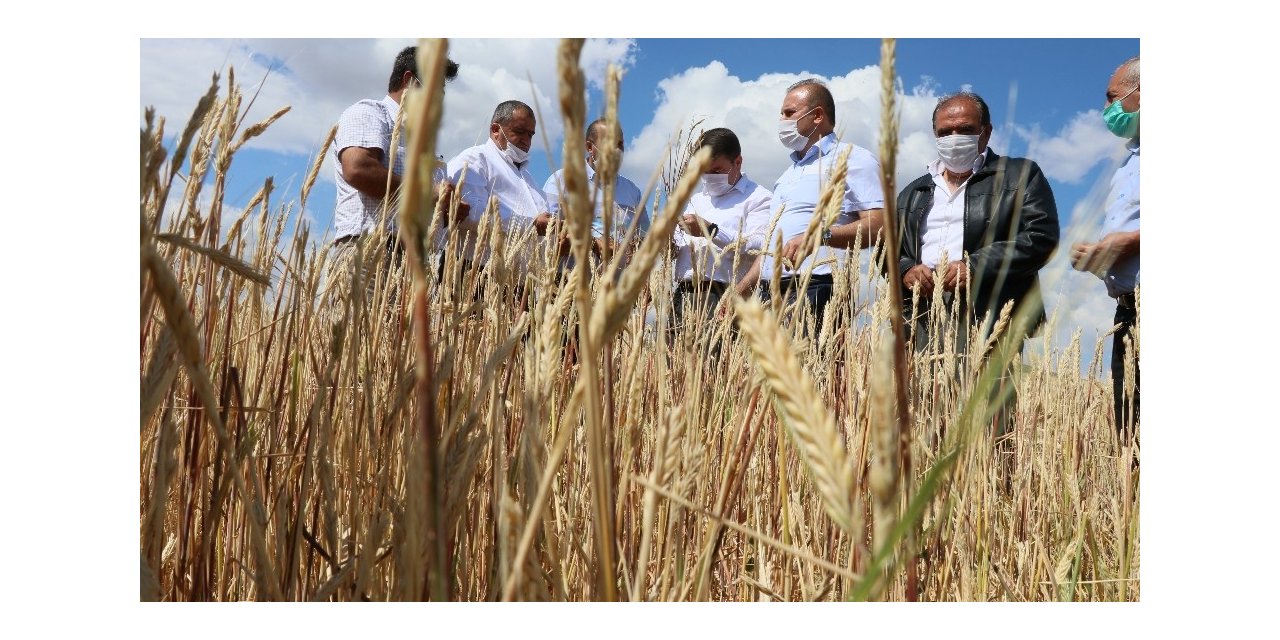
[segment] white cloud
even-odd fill
[[[1026,141],[1028,146],[1028,156],[1036,160],[1050,180],[1068,183],[1079,183],[1099,162],[1118,161],[1125,152],[1123,145],[1117,144],[1117,138],[1106,129],[1100,114],[1096,109],[1077,114],[1056,134],[1051,136],[1043,133],[1039,126],[1022,127],[1014,125],[1016,135]]]
[[[315,39],[209,40],[141,40],[141,106],[154,105],[167,120],[167,132],[179,133],[199,97],[209,88],[209,74],[221,70],[225,87],[226,67],[234,67],[237,81],[251,96],[261,81],[261,90],[245,121],[252,124],[288,104],[293,109],[248,146],[288,154],[313,154],[344,109],[360,99],[384,96],[395,54],[414,40]],[[520,99],[541,110],[540,128],[544,128],[552,147],[560,146],[563,126],[558,108],[556,58],[558,40],[550,39],[451,40],[449,56],[460,64],[459,77],[447,86],[439,152],[447,157],[485,139],[491,109],[503,100]],[[635,43],[629,39],[587,40],[581,59],[590,86],[602,86],[609,63],[626,67],[634,62]],[[331,182],[334,169],[328,159],[320,178]]]

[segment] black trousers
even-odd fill
[[[1139,420],[1139,387],[1140,373],[1139,362],[1135,358],[1134,369],[1134,388],[1132,398],[1126,397],[1124,391],[1124,366],[1127,350],[1124,339],[1130,336],[1137,319],[1137,312],[1134,294],[1128,294],[1118,297],[1114,323],[1122,325],[1113,336],[1113,347],[1111,361],[1111,371],[1113,383],[1115,420],[1117,432],[1123,445],[1133,435]]]
[[[708,322],[714,319],[716,310],[728,287],[726,283],[715,281],[705,281],[696,283],[689,281],[681,281],[675,286],[672,299],[673,328],[684,328],[685,306],[689,305],[690,313],[703,304],[703,316]]]
[[[834,278],[829,274],[811,275],[804,295],[808,298],[813,322],[811,335],[816,336],[821,329],[821,324],[824,312],[828,302],[833,295],[834,285]],[[766,281],[761,283],[760,296],[763,302],[767,302],[775,295],[782,295],[785,304],[792,304],[798,299],[800,278],[795,278],[783,278],[780,282],[780,292],[774,292],[770,290],[771,283]],[[807,332],[810,326],[809,319],[805,319]]]

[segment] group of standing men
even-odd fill
[[[874,245],[883,227],[884,203],[879,161],[869,150],[835,137],[835,100],[823,82],[808,78],[789,86],[780,108],[778,140],[790,153],[791,164],[769,190],[746,177],[738,136],[723,127],[704,132],[698,144],[711,150],[711,162],[698,192],[692,195],[672,243],[675,256],[675,305],[678,311],[696,294],[707,309],[715,309],[730,295],[784,296],[789,303],[803,294],[819,328],[835,285],[831,274],[855,251]],[[1027,305],[1035,327],[1045,319],[1037,275],[1058,246],[1060,230],[1051,186],[1034,160],[1000,156],[987,146],[993,130],[988,106],[978,94],[964,92],[943,96],[932,113],[938,157],[896,197],[900,249],[897,261],[907,307],[921,317],[936,297],[971,322],[991,323],[1006,304]],[[1136,365],[1130,402],[1124,391],[1125,342],[1136,320],[1139,253],[1139,58],[1123,62],[1110,80],[1103,116],[1110,131],[1129,140],[1130,155],[1114,176],[1102,234],[1097,242],[1073,245],[1071,265],[1101,276],[1117,305],[1112,365],[1117,430],[1129,435],[1138,418]],[[444,202],[455,203],[453,225],[473,232],[492,195],[497,201],[500,221],[507,232],[529,227],[544,237],[560,214],[563,177],[559,170],[539,187],[528,170],[528,155],[537,126],[532,108],[514,99],[495,107],[485,143],[464,150],[436,172]],[[416,49],[409,46],[397,56],[385,99],[360,101],[342,114],[334,147],[338,193],[335,246],[341,251],[375,228],[385,197],[397,189],[404,162],[403,135],[398,150],[390,149],[400,100],[406,88],[417,81]],[[590,189],[596,194],[594,235],[607,243],[633,227],[641,235],[650,225],[639,187],[619,175],[614,186],[613,228],[606,238],[597,172],[608,123],[597,119],[585,131],[584,157]],[[804,238],[837,158],[848,151],[843,193],[834,223],[822,229],[816,249]],[[926,344],[927,324],[916,321],[916,345]],[[482,261],[471,238],[464,259]],[[449,60],[445,78],[455,78],[458,66]],[[619,131],[615,140],[620,154],[623,140]]]

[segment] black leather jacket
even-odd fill
[[[1001,157],[988,149],[986,164],[971,177],[966,189],[964,211],[963,247],[970,257],[968,263],[972,285],[968,300],[972,318],[979,319],[989,312],[995,318],[1007,300],[1022,300],[1030,290],[1039,287],[1037,272],[1045,265],[1058,245],[1060,232],[1056,206],[1049,183],[1035,162],[1022,158]],[[932,176],[926,173],[903,189],[897,198],[897,214],[900,221],[900,275],[920,263],[923,218],[931,207],[935,184]],[[1043,302],[1037,299],[1033,326],[1038,326],[1045,318]],[[911,292],[903,291],[909,306]]]

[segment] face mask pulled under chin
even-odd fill
[[[729,181],[727,174],[704,174],[701,176],[702,188],[707,194],[713,196],[721,196],[729,192],[733,186]]]
[[[506,144],[506,148],[502,150],[503,155],[515,164],[520,164],[526,162],[529,156],[529,152],[518,148],[505,136],[505,133],[499,125],[499,131],[503,138]]]

